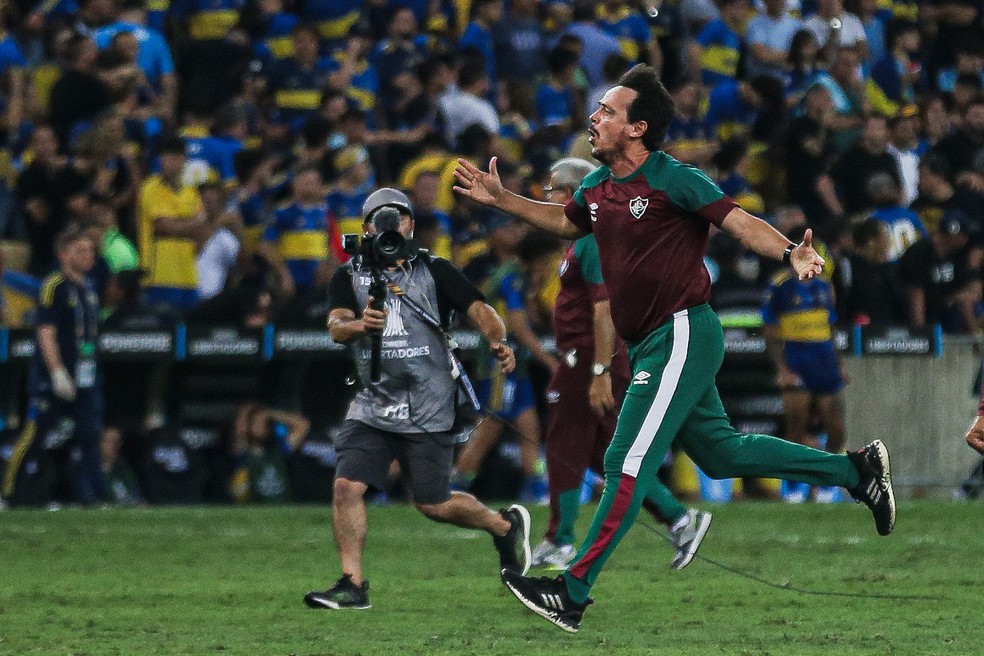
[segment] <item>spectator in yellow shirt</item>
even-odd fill
[[[194,306],[198,302],[196,262],[196,251],[207,230],[199,195],[195,188],[184,184],[182,176],[186,158],[184,141],[178,137],[166,138],[160,149],[161,171],[147,179],[141,187],[138,202],[138,219],[141,263],[149,271],[146,291],[148,303],[165,305],[181,310]]]

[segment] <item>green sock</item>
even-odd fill
[[[577,488],[559,493],[558,497],[559,513],[559,519],[554,541],[555,545],[570,545],[574,544],[574,530],[579,511],[579,503],[580,489]]]

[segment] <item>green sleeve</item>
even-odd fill
[[[588,235],[576,241],[574,247],[574,253],[577,258],[582,276],[586,282],[597,285],[603,284],[599,253],[597,243],[594,235]]]
[[[678,165],[671,175],[671,184],[667,185],[666,192],[671,202],[678,207],[686,211],[695,212],[721,199],[724,195],[720,188],[704,173],[698,168],[687,165]]]

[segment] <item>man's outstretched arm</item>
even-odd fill
[[[453,190],[478,203],[494,207],[506,212],[535,227],[568,239],[576,239],[586,234],[567,218],[563,205],[536,201],[513,193],[504,188],[497,172],[497,158],[493,157],[490,162],[489,171],[485,172],[464,159],[459,159],[455,174],[458,183]]]

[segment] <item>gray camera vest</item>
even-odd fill
[[[395,294],[388,293],[386,299],[387,319],[382,338],[380,381],[374,384],[370,381],[371,340],[368,335],[350,344],[363,387],[351,402],[346,417],[379,429],[399,433],[427,433],[449,431],[455,419],[457,384],[452,377],[448,346],[445,338],[421,319],[419,315]],[[405,293],[434,317],[439,316],[435,281],[423,259],[424,255],[411,261],[408,271],[402,268],[386,272],[388,279],[403,289]],[[353,271],[352,283],[359,307],[367,307],[371,277],[367,271]]]

